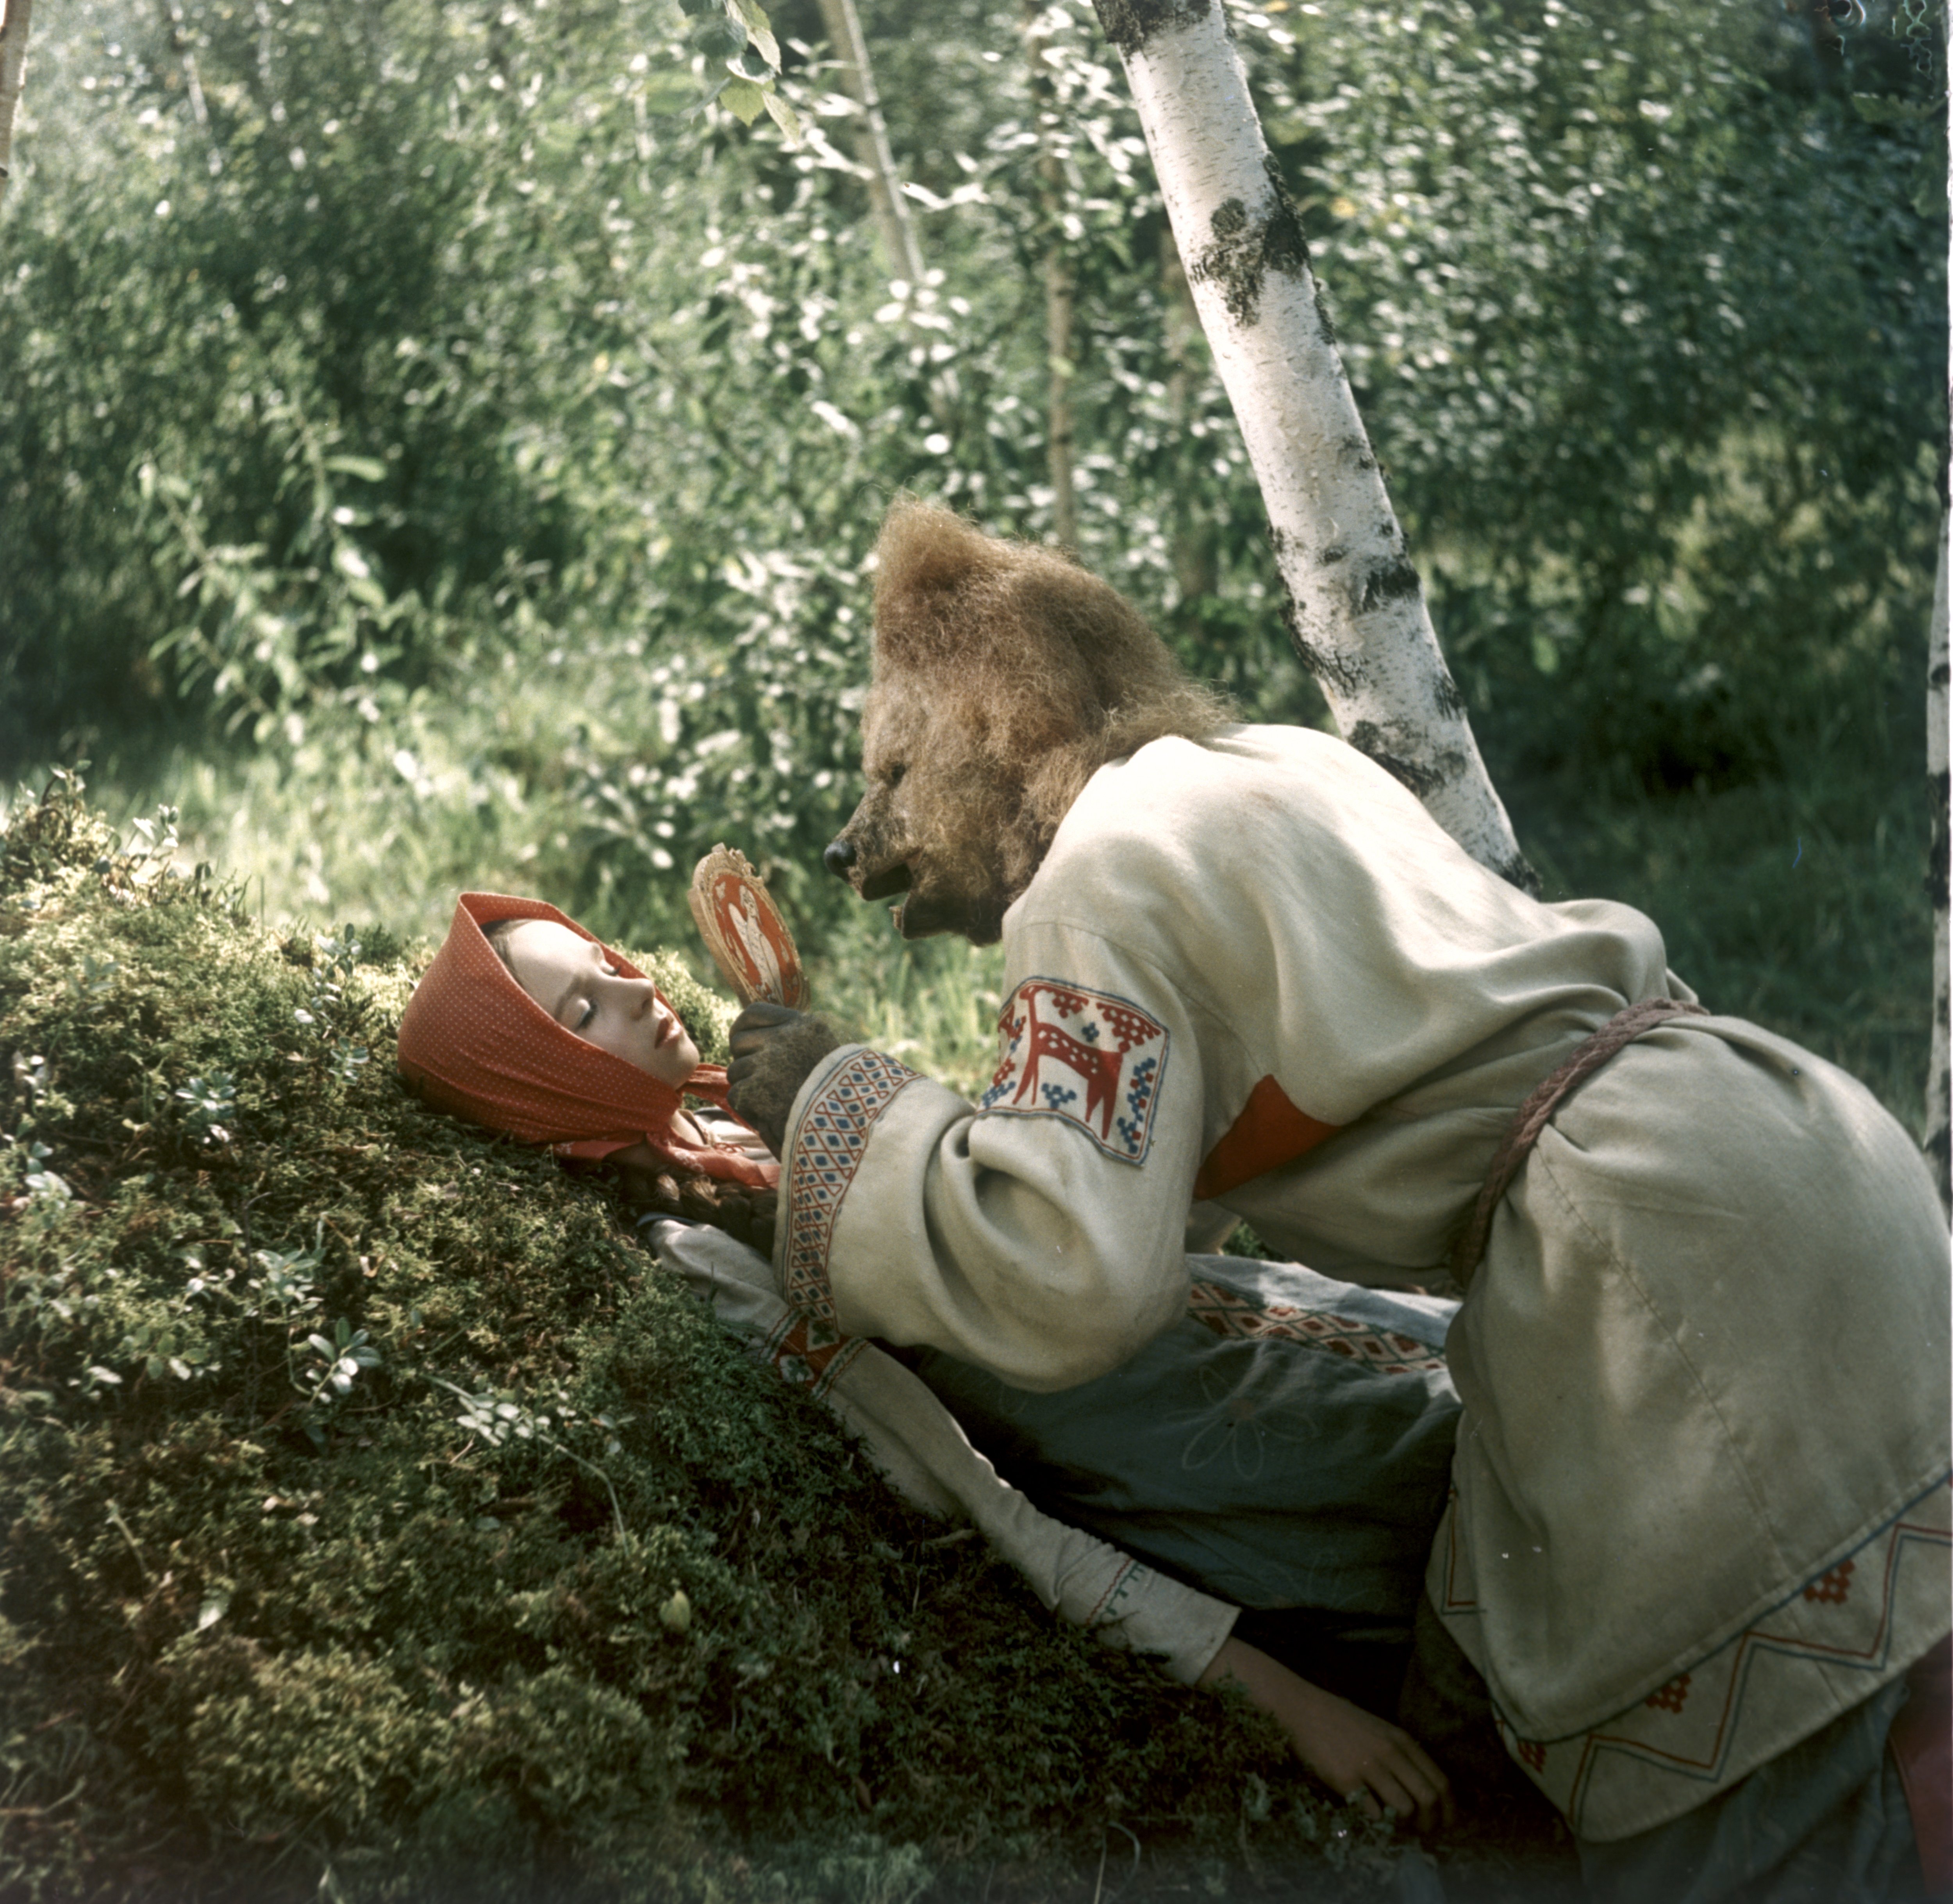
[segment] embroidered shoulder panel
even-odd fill
[[[1196,1281],[1189,1285],[1189,1315],[1222,1337],[1281,1338],[1301,1342],[1391,1375],[1443,1370],[1447,1366],[1441,1354],[1412,1338],[1322,1310],[1261,1300],[1249,1294],[1217,1283]]]
[[[785,1299],[789,1306],[831,1326],[838,1320],[827,1270],[832,1231],[845,1197],[857,1169],[873,1125],[897,1093],[920,1074],[884,1054],[864,1049],[846,1059],[831,1074],[808,1106],[792,1138],[791,1162],[784,1186],[789,1213],[785,1268]]]
[[[1002,1056],[990,1086],[978,1102],[980,1112],[1061,1118],[1081,1128],[1105,1155],[1136,1165],[1143,1163],[1150,1145],[1153,1116],[1165,1069],[1170,1034],[1160,1022],[1133,1001],[1062,980],[1039,977],[1023,980],[1006,1002],[998,1018]]]

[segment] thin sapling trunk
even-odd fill
[[[857,158],[866,173],[877,231],[890,274],[916,288],[921,284],[923,268],[913,222],[896,175],[884,118],[854,0],[819,0],[824,29],[837,62],[843,87],[859,109],[854,130]]]

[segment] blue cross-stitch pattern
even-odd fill
[[[1152,1096],[1157,1065],[1156,1059],[1149,1057],[1134,1066],[1130,1074],[1127,1095],[1127,1106],[1135,1119],[1141,1118]]]
[[[1052,1110],[1061,1110],[1064,1105],[1076,1099],[1079,1094],[1075,1090],[1052,1084],[1044,1084],[1040,1087],[1041,1094]]]

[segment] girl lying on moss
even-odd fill
[[[1183,1683],[1236,1683],[1281,1725],[1305,1764],[1374,1818],[1387,1810],[1429,1827],[1450,1806],[1447,1777],[1410,1735],[1318,1681],[1328,1679],[1392,1703],[1431,1535],[1443,1507],[1458,1404],[1439,1353],[1453,1305],[1338,1284],[1294,1266],[1190,1256],[1189,1316],[1113,1375],[1057,1394],[1027,1394],[933,1351],[905,1362],[787,1308],[766,1256],[779,1164],[726,1106],[723,1070],[701,1063],[697,1039],[642,971],[543,902],[469,892],[402,1020],[397,1062],[408,1084],[437,1108],[574,1160],[606,1162],[643,1206],[657,1252],[787,1380],[807,1387],[857,1434],[900,1493],[928,1511],[968,1517],[1050,1607],[1110,1644],[1148,1653]],[[1268,1648],[1310,1665],[1306,1679]],[[978,1446],[1024,1484],[1013,1487]]]

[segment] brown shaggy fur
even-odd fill
[[[1234,717],[1224,699],[1192,681],[1136,611],[1110,587],[1057,550],[991,538],[943,508],[904,497],[892,505],[877,543],[873,680],[864,714],[864,764],[869,792],[837,842],[854,849],[851,880],[866,899],[909,890],[899,920],[907,936],[952,929],[983,943],[998,936],[1003,911],[1029,883],[1065,814],[1096,769],[1166,735],[1200,739]]]

